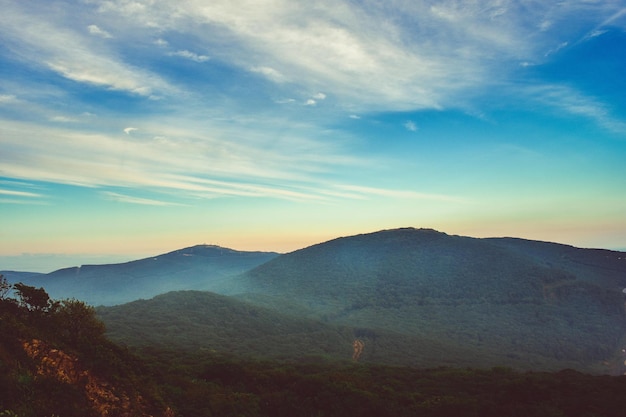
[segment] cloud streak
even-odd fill
[[[148,188],[160,192],[175,193],[181,196],[212,198],[218,196],[240,196],[269,197],[304,200],[325,200],[314,174],[332,169],[339,164],[351,164],[351,158],[340,159],[332,147],[325,150],[321,145],[306,139],[289,138],[289,148],[270,149],[250,132],[228,129],[212,133],[153,126],[161,134],[147,140],[150,132],[145,132],[142,137],[131,141],[120,136],[88,133],[51,127],[38,127],[17,122],[3,121],[4,134],[0,139],[0,144],[6,151],[0,157],[0,176],[77,185],[88,187],[117,186],[132,188]],[[230,143],[222,138],[225,134],[237,137],[250,136],[248,143]],[[129,134],[135,128],[125,128]]]
[[[0,195],[18,197],[39,198],[43,196],[40,194],[30,192],[20,191],[1,189],[0,190]]]
[[[0,33],[5,41],[5,46],[20,60],[41,68],[51,70],[68,79],[80,83],[88,84],[141,96],[172,93],[173,88],[157,75],[126,63],[116,57],[114,53],[102,46],[93,43],[79,32],[57,25],[41,16],[30,13],[13,2],[4,2],[3,12],[0,18]],[[107,33],[92,25],[90,32]]]
[[[418,129],[416,123],[410,120],[408,121],[406,121],[403,125],[408,131],[412,132],[416,132]]]
[[[279,85],[288,82],[297,90],[330,90],[340,105],[358,112],[455,108],[465,108],[479,91],[509,83],[514,70],[524,63],[540,63],[573,40],[580,29],[600,21],[605,25],[622,19],[625,10],[612,2],[604,5],[583,0],[557,4],[517,1],[488,0],[483,2],[452,0],[415,2],[399,1],[386,8],[374,2],[322,1],[311,4],[290,2],[283,0],[262,0],[242,6],[225,0],[176,2],[167,1],[159,2],[110,0],[100,5],[101,14],[110,18],[124,19],[146,29],[184,33],[208,47],[216,59],[232,63],[247,71],[260,74]],[[197,61],[207,56],[180,50],[174,53]],[[319,103],[319,98],[311,97],[303,100],[309,107]]]
[[[210,57],[206,55],[200,55],[196,53],[188,51],[189,50],[178,50],[178,51],[170,53],[171,56],[176,56],[181,57],[200,63],[206,62],[206,61],[210,60]]]
[[[151,199],[130,196],[114,192],[106,191],[100,192],[106,199],[117,202],[123,203],[140,205],[159,206],[179,206],[180,204]]]
[[[96,25],[91,24],[87,28],[90,34],[98,36],[105,39],[109,39],[113,37],[110,33],[100,28]]]
[[[540,86],[526,87],[522,93],[530,97],[537,102],[541,103],[555,109],[561,109],[565,114],[583,117],[598,124],[607,130],[620,134],[626,134],[626,122],[614,117],[607,105],[596,99],[583,94],[574,89],[567,86],[546,84]]]
[[[337,185],[335,188],[356,193],[356,195],[361,195],[363,199],[372,196],[376,196],[397,199],[420,200],[426,200],[453,203],[468,203],[467,199],[455,196],[440,194],[423,193],[410,190],[402,190],[349,185]]]

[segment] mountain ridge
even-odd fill
[[[298,318],[304,318],[333,326],[355,329],[354,338],[363,337],[368,348],[389,363],[413,360],[397,347],[406,343],[432,352],[432,346],[461,346],[473,355],[472,363],[503,366],[574,367],[578,369],[606,372],[615,365],[619,370],[619,353],[626,343],[625,307],[623,289],[626,285],[626,254],[614,251],[581,249],[566,245],[501,238],[474,238],[447,234],[430,229],[401,228],[338,238],[275,257],[231,279],[229,296],[253,305]],[[436,359],[436,354],[428,356],[432,364],[464,366],[462,355]]]
[[[228,278],[279,255],[274,252],[248,251],[239,251],[214,245],[203,244],[176,250],[162,254],[122,263],[98,265],[84,265],[59,269],[47,274],[36,274],[31,276],[10,272],[5,275],[10,282],[22,281],[28,285],[44,287],[53,298],[77,298],[93,305],[114,305],[155,296],[169,291],[191,289],[211,290],[215,291],[226,285]]]

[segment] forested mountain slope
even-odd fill
[[[626,285],[626,254],[620,252],[577,249],[561,245],[510,239],[480,239],[447,235],[430,229],[398,229],[337,239],[278,257],[240,276],[242,287],[247,288],[247,300],[266,306],[279,305],[287,299],[293,311],[306,312],[307,316],[330,323],[385,330],[469,348],[496,357],[508,356],[512,362],[527,362],[529,366],[542,366],[543,359],[554,363],[573,361],[584,367],[608,362],[622,346],[625,327],[623,289]]]
[[[330,324],[317,320],[283,313],[280,308],[261,307],[235,298],[207,292],[193,291],[179,291],[161,295],[149,300],[140,300],[118,306],[100,307],[96,309],[98,316],[107,326],[107,334],[112,340],[138,348],[172,349],[189,353],[231,354],[243,358],[348,362],[356,359],[362,362],[422,367],[458,363],[459,358],[465,358],[466,365],[485,366],[492,363],[472,360],[476,352],[461,346],[452,345],[382,329],[374,330],[366,328]],[[363,341],[364,345],[355,359],[355,340]]]
[[[8,417],[74,416],[89,417],[117,416],[121,417],[232,416],[262,417],[295,416],[356,416],[397,417],[418,415],[471,417],[504,416],[622,416],[626,403],[623,395],[626,377],[592,376],[569,370],[552,373],[519,373],[506,368],[478,369],[441,367],[425,369],[371,365],[364,361],[340,361],[312,357],[279,361],[256,360],[227,352],[214,352],[204,349],[189,350],[174,344],[167,346],[149,345],[132,352],[109,341],[103,334],[104,327],[95,317],[93,308],[77,300],[51,300],[45,291],[22,284],[10,285],[0,276],[0,415]],[[275,324],[307,333],[313,328],[334,330],[332,325],[316,326],[308,320],[290,320],[273,313],[235,301],[211,294],[191,291],[156,297],[154,303],[132,302],[144,316],[156,305],[165,315],[169,309],[176,314],[160,319],[166,323],[180,324],[185,317],[199,319],[211,309],[205,307],[193,317],[192,309],[207,304],[220,313],[233,309],[242,320],[245,314],[257,318],[249,323],[262,329],[250,330],[250,345],[263,337],[263,316],[283,321]],[[345,328],[338,332],[345,336]]]

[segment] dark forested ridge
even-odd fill
[[[87,265],[62,269],[48,274],[34,274],[26,276],[15,272],[3,272],[9,281],[16,282],[20,281],[32,286],[43,287],[55,298],[76,298],[93,305],[112,305],[147,298],[170,291],[195,289],[222,292],[232,291],[230,277],[244,272],[273,258],[279,254],[271,252],[243,252],[212,245],[198,245],[153,257],[119,264],[99,265]]]
[[[98,316],[107,324],[109,338],[137,347],[154,347],[181,350],[194,353],[200,351],[217,353],[226,352],[244,357],[287,358],[300,358],[310,356],[328,356],[338,359],[349,359],[352,354],[352,335],[349,330],[310,319],[289,316],[272,309],[260,307],[229,297],[208,292],[194,291],[183,291],[164,294],[149,300],[140,300],[118,306],[97,308]]]
[[[486,366],[490,363],[473,360],[474,352],[463,347],[381,329],[373,329],[336,325],[309,318],[282,313],[279,309],[263,307],[229,297],[207,292],[192,291],[166,293],[149,300],[140,300],[119,306],[96,308],[97,314],[107,325],[109,338],[136,348],[149,348],[174,349],[193,354],[200,352],[219,354],[226,353],[249,358],[289,360],[326,360],[340,362],[351,361],[354,354],[353,342],[358,339],[366,344],[359,358],[360,362],[418,366],[431,366],[435,364],[453,365],[462,362],[467,365]]]
[[[268,306],[288,299],[291,306],[327,323],[391,331],[423,340],[435,340],[444,344],[462,346],[474,353],[474,360],[485,360],[493,364],[517,366],[524,363],[531,368],[550,366],[605,367],[608,372],[616,353],[622,348],[625,325],[623,289],[626,285],[626,254],[614,251],[581,249],[563,245],[514,239],[481,239],[447,235],[433,230],[409,228],[385,231],[337,239],[278,257],[244,274],[241,278],[249,292],[264,297],[247,296],[249,301]],[[369,343],[383,343],[380,339]]]

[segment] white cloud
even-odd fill
[[[605,26],[613,24],[617,21],[621,20],[622,18],[626,16],[626,7],[622,7],[610,16],[604,21],[602,22],[600,26]],[[622,26],[623,28],[623,24],[622,22]]]
[[[37,193],[28,192],[22,191],[8,190],[4,189],[0,189],[0,195],[16,197],[38,198],[42,197],[42,195]]]
[[[512,71],[521,62],[542,63],[548,50],[553,52],[591,25],[621,18],[624,8],[614,2],[604,3],[584,0],[568,2],[534,2],[531,7],[524,1],[487,0],[479,2],[448,0],[420,2],[395,2],[390,6],[372,2],[362,3],[338,0],[322,0],[314,4],[281,0],[260,0],[243,4],[226,0],[174,2],[111,0],[99,5],[103,16],[124,20],[130,25],[161,33],[169,31],[209,46],[214,58],[260,74],[277,83],[288,81],[295,91],[318,91],[322,88],[332,92],[337,104],[358,111],[439,109],[449,107],[464,107],[476,92],[509,82]],[[192,52],[182,50],[188,58],[192,59]]]
[[[565,41],[560,43],[556,46],[545,53],[546,58],[547,57],[556,53],[569,45],[569,42]]]
[[[294,103],[296,100],[292,98],[285,98],[287,99],[282,99],[274,100],[275,103],[280,104],[285,104]]]
[[[206,55],[200,55],[196,53],[188,51],[189,50],[178,50],[178,51],[170,53],[171,56],[177,56],[181,57],[200,63],[210,60],[210,57]]]
[[[38,126],[33,124],[2,120],[3,134],[0,138],[0,163],[4,176],[87,187],[117,186],[132,189],[144,189],[191,198],[211,198],[220,196],[269,197],[294,200],[325,201],[327,185],[316,180],[317,175],[339,166],[355,165],[355,159],[337,152],[336,145],[293,135],[276,137],[266,135],[260,125],[268,121],[260,121],[248,129],[235,128],[228,121],[223,127],[215,126],[208,130],[205,123],[199,124],[191,120],[174,127],[166,119],[160,124],[153,122],[149,131],[138,140],[130,141],[116,135],[96,134],[46,125]]]
[[[14,103],[18,101],[15,95],[0,95],[0,104]]]
[[[92,37],[85,37],[65,25],[43,14],[32,13],[30,9],[22,8],[15,2],[3,5],[3,12],[0,18],[0,35],[6,42],[3,46],[24,62],[51,70],[68,79],[78,82],[150,97],[156,92],[169,93],[175,91],[168,83],[155,74],[122,61],[117,54],[106,47],[93,42]]]
[[[46,201],[42,198],[46,197],[41,194],[28,191],[20,191],[0,188],[0,203],[7,204],[20,204],[37,205],[46,204]],[[29,187],[29,184],[9,181],[2,181],[0,184],[4,184],[22,187]]]
[[[406,129],[412,132],[416,132],[418,129],[416,123],[410,120],[408,121],[406,121],[403,125]]]
[[[77,119],[65,116],[54,116],[50,118],[50,121],[64,123],[73,123],[77,122]]]
[[[618,133],[626,133],[626,123],[613,116],[609,108],[602,102],[592,97],[583,94],[568,86],[558,85],[540,85],[542,86],[525,87],[520,94],[524,95],[536,101],[562,111],[569,115],[580,116],[584,117],[596,123],[606,129]]]
[[[278,83],[282,83],[286,81],[286,77],[281,73],[273,68],[265,66],[260,66],[258,67],[251,67],[250,70],[252,72],[261,74],[273,81]]]
[[[372,187],[349,185],[335,185],[336,188],[356,193],[362,195],[363,199],[369,196],[379,196],[391,198],[406,199],[429,200],[457,203],[467,203],[466,199],[460,197],[441,194],[436,194],[422,193],[410,190],[385,189]]]
[[[90,34],[98,36],[103,38],[108,39],[113,37],[110,33],[104,30],[103,30],[96,25],[92,24],[87,27]]]
[[[113,185],[179,190],[200,195],[266,195],[298,199],[322,199],[326,194],[312,176],[353,160],[310,134],[288,136],[283,143],[274,143],[277,126],[260,122],[236,104],[220,113],[218,102],[201,88],[181,94],[172,71],[162,77],[132,51],[142,51],[162,60],[164,53],[199,62],[213,61],[241,70],[225,73],[259,81],[249,73],[257,73],[277,84],[261,83],[264,97],[290,97],[274,101],[279,104],[299,103],[283,109],[292,116],[318,105],[307,114],[322,113],[329,97],[346,111],[340,116],[355,119],[368,112],[463,107],[471,98],[495,85],[512,89],[508,70],[519,71],[524,62],[541,65],[546,51],[589,26],[589,21],[615,21],[623,15],[589,2],[562,2],[555,6],[538,2],[525,14],[523,2],[492,0],[477,2],[446,0],[435,2],[394,2],[392,7],[374,2],[365,3],[323,0],[313,3],[278,0],[260,0],[244,4],[223,0],[153,1],[112,0],[98,3],[100,12],[90,20],[99,24],[85,32],[86,21],[72,25],[55,15],[38,14],[35,9],[8,1],[0,19],[0,37],[15,61],[41,69],[49,69],[70,80],[141,97],[164,97],[161,109],[171,110],[168,121],[146,115],[136,142],[105,134],[65,130],[60,126],[19,125],[13,138],[1,138],[3,175],[92,186]],[[553,86],[527,86],[516,95],[594,120],[615,131],[623,128],[606,106],[569,88]],[[111,126],[129,135],[138,128],[124,126],[140,121],[107,119],[107,111],[94,107],[103,131],[110,132]],[[115,28],[115,39],[106,43],[89,35],[103,36],[100,27]],[[577,20],[567,20],[573,6],[590,10]],[[42,121],[65,110],[39,111]],[[16,97],[0,94],[0,103],[12,103]],[[412,131],[419,127],[410,120],[403,126]],[[81,4],[86,14],[95,3]],[[291,118],[289,126],[298,126],[298,116]],[[213,62],[198,68],[199,77]],[[176,48],[160,37],[171,36]],[[193,50],[211,51],[211,56],[198,54]],[[126,45],[134,42],[141,47],[129,50]],[[227,120],[216,128],[217,119]]]
[[[145,198],[135,197],[113,192],[104,191],[100,193],[107,199],[118,202],[125,203],[142,205],[161,206],[170,206],[179,205],[179,204],[152,199]]]
[[[588,38],[593,38],[598,37],[608,32],[608,30],[594,30],[588,34]]]
[[[326,99],[326,94],[320,92],[315,94],[310,98],[308,99],[304,102],[305,107],[306,106],[315,106],[319,103],[318,102]]]

